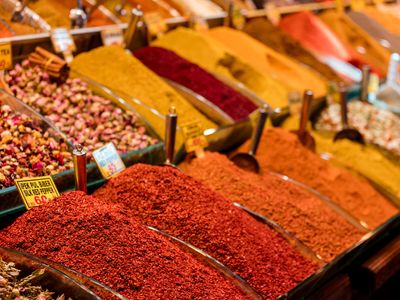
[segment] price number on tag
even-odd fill
[[[111,142],[93,152],[93,156],[98,167],[104,179],[109,179],[122,171],[126,168],[114,145]]]
[[[41,176],[43,177],[38,177],[18,179],[15,180],[15,184],[23,201],[25,206],[28,210],[34,207],[38,206],[43,205],[50,202],[54,198],[59,196],[59,193],[54,183],[53,179],[49,176]]]
[[[0,44],[0,70],[6,70],[12,68],[12,48],[10,43],[5,43],[7,44]]]
[[[181,126],[186,141],[185,144],[185,148],[188,153],[198,150],[206,148],[208,146],[208,142],[206,138],[203,133],[203,129],[200,122],[195,121],[195,122],[186,123]]]

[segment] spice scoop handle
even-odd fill
[[[173,164],[174,160],[175,139],[176,139],[177,118],[176,110],[175,106],[171,106],[169,110],[169,112],[166,116],[165,138],[166,158],[166,164]]]
[[[348,116],[347,97],[347,90],[346,88],[342,83],[339,88],[340,96],[340,97],[341,117],[343,129],[345,129],[349,128],[348,121]]]
[[[139,23],[143,18],[143,11],[138,8],[133,8],[131,12],[131,17],[128,24],[128,27],[125,32],[124,38],[124,42],[127,49],[129,49],[133,48],[133,44],[136,31],[137,33]]]
[[[370,68],[368,65],[364,65],[362,68],[362,73],[361,88],[360,99],[362,102],[366,102],[368,101],[368,97],[369,91],[368,92],[369,87],[370,77]]]
[[[73,152],[74,173],[75,175],[75,185],[76,185],[75,189],[78,191],[82,191],[86,193],[87,193],[87,178],[86,161],[87,163],[86,156],[86,152],[83,148],[82,145],[79,144],[74,147]]]
[[[268,109],[268,105],[264,104],[259,110],[259,113],[257,122],[255,130],[253,132],[252,140],[249,152],[249,154],[255,156],[259,145],[265,124],[268,118],[269,113]]]
[[[302,134],[306,132],[307,124],[309,117],[311,106],[314,96],[313,91],[307,89],[304,93],[302,106],[301,110],[301,114],[299,128],[299,133]]]

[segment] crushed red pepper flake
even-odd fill
[[[108,286],[130,299],[247,299],[238,288],[229,282],[216,271],[202,264],[158,233],[152,231],[128,216],[119,205],[106,204],[81,192],[70,192],[58,197],[49,204],[31,209],[20,217],[11,225],[0,233],[0,245],[30,253],[39,257],[43,257],[64,265],[91,277]]]
[[[375,228],[383,223],[398,212],[396,208],[387,200],[376,191],[367,181],[352,174],[344,169],[339,168],[322,159],[316,154],[303,147],[299,141],[297,136],[283,129],[277,128],[272,128],[264,131],[258,150],[257,157],[263,170],[269,170],[286,175],[311,187],[330,198],[344,209],[360,220],[364,221],[371,228]],[[241,151],[249,148],[249,141],[241,147]]]
[[[155,227],[190,243],[211,255],[223,263],[229,268],[243,278],[265,298],[273,299],[293,288],[316,270],[317,266],[312,262],[305,258],[277,233],[273,231],[263,224],[257,221],[241,209],[236,207],[227,199],[216,193],[198,181],[186,175],[177,169],[170,167],[151,166],[142,164],[137,164],[121,172],[118,177],[113,178],[93,194],[97,197],[105,201],[116,203],[123,203],[129,210],[129,214],[138,218],[145,224]]]
[[[244,171],[236,166],[223,154],[207,152],[204,158],[197,158],[180,166],[186,173],[201,181],[231,200],[239,203],[266,217],[280,225],[294,235],[314,252],[322,257],[326,261],[330,261],[355,243],[360,240],[364,233],[358,229],[329,207],[318,198],[310,193],[288,182],[269,174],[259,175]]]

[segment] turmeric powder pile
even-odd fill
[[[234,54],[266,76],[270,73],[275,79],[285,83],[290,89],[301,93],[306,89],[311,89],[317,97],[326,96],[326,87],[327,83],[316,73],[302,66],[292,59],[281,54],[268,47],[245,33],[237,30],[226,27],[219,27],[209,31],[208,34],[215,39],[227,46]]]
[[[169,49],[188,60],[211,72],[221,74],[228,78],[242,83],[272,106],[277,107],[287,106],[287,97],[290,90],[287,86],[274,79],[269,74],[264,74],[246,62],[239,58],[230,50],[216,40],[203,33],[197,32],[192,29],[180,28],[170,32],[156,40],[153,45]]]

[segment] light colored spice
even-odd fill
[[[153,126],[160,136],[164,136],[165,123],[162,117],[167,114],[171,105],[175,105],[178,115],[178,124],[182,124],[190,121],[197,120],[201,122],[204,128],[216,128],[215,124],[209,120],[199,112],[173,89],[154,73],[146,67],[138,60],[118,46],[109,46],[95,49],[89,52],[78,55],[71,64],[72,69],[95,80],[104,85],[116,91],[122,92],[139,100],[149,107],[161,114],[161,118],[145,107],[136,103],[130,99],[126,100]]]
[[[209,35],[225,45],[238,57],[266,76],[271,75],[277,80],[283,82],[293,90],[301,93],[306,89],[311,89],[317,97],[325,96],[327,83],[318,75],[311,70],[302,66],[290,58],[283,55],[277,52],[248,35],[240,31],[226,27],[219,27],[213,29],[208,32]]]
[[[289,88],[271,77],[262,73],[234,55],[231,51],[222,44],[207,35],[190,29],[179,28],[161,37],[153,43],[154,45],[166,48],[171,50],[188,60],[199,65],[208,71],[217,73],[242,83],[257,94],[272,106],[277,107],[286,106]]]

